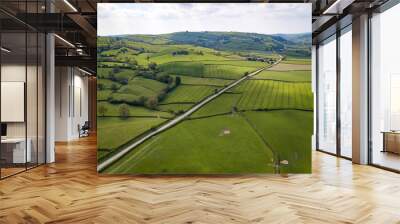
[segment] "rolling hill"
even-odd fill
[[[308,57],[311,55],[311,51],[309,47],[311,42],[311,34],[307,33],[301,34],[280,34],[270,35],[254,33],[230,32],[210,32],[206,31],[202,32],[187,32],[177,32],[168,34],[154,35],[126,35],[112,36],[106,37],[112,40],[124,40],[140,42],[151,44],[189,44],[223,51],[240,52],[256,51],[269,53],[273,52],[289,56],[304,57]]]

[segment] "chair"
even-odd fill
[[[85,121],[84,125],[81,126],[81,128],[79,124],[78,126],[79,134],[79,138],[84,137],[90,136],[89,135],[90,124],[89,121]]]

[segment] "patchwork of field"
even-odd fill
[[[273,161],[274,155],[270,148],[266,146],[262,139],[252,127],[248,123],[245,119],[238,115],[234,116],[230,116],[207,117],[207,121],[200,119],[185,121],[153,138],[129,153],[122,159],[107,168],[104,172],[108,173],[131,174],[188,174],[186,173],[196,174],[263,173],[274,173]]]
[[[244,81],[200,108],[184,120],[141,144],[105,169],[102,173],[129,174],[199,174],[259,173],[288,172],[293,173],[310,172],[313,96],[311,89],[311,67],[309,58],[286,57],[280,63]],[[268,67],[282,56],[261,51],[244,51],[240,52],[219,50],[187,44],[178,44],[168,39],[168,35],[160,37],[156,35],[127,35],[123,41],[113,43],[101,39],[99,43],[100,48],[98,66],[98,158],[102,162],[145,133],[149,133],[161,124],[182,114],[204,99],[238,79],[261,68]]]

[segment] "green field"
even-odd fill
[[[101,101],[106,100],[109,98],[112,93],[112,91],[110,90],[97,90],[97,101]]]
[[[217,86],[222,87],[229,84],[229,83],[233,81],[230,80],[214,78],[202,78],[187,76],[180,76],[180,77],[182,80],[182,84],[191,85],[202,85]]]
[[[258,69],[256,68],[258,67],[252,67],[238,66],[232,65],[218,64],[214,65],[210,64],[211,65],[205,65],[204,72],[204,77],[220,78],[225,79],[234,79],[232,80],[238,79],[244,76],[245,72],[250,73]]]
[[[173,103],[169,104],[163,104],[158,106],[158,110],[176,114],[179,113],[183,113],[181,112],[186,111],[191,108],[194,104],[195,103]]]
[[[253,126],[269,144],[273,150],[278,155],[280,161],[284,160],[288,160],[288,165],[282,166],[283,172],[298,173],[311,172],[311,137],[313,130],[313,112],[290,110],[279,110],[281,111],[259,112],[245,112],[244,114]]]
[[[313,96],[311,90],[311,84],[309,83],[286,82],[266,80],[250,80],[244,82],[238,87],[238,91],[243,93],[237,104],[238,109],[241,110],[274,109],[294,109],[313,110]]]
[[[240,64],[237,60],[233,61],[222,60],[220,61],[203,61],[189,62],[181,61],[165,63],[160,66],[161,70],[169,74],[186,76],[203,77],[215,78],[226,79],[237,79],[243,76],[247,72],[251,72],[263,67],[264,64],[257,62],[252,62],[244,61]]]
[[[311,65],[311,60],[309,59],[293,58],[288,58],[284,60],[280,63],[287,64],[302,64]]]
[[[178,61],[180,62],[172,62],[160,65],[160,69],[164,72],[169,74],[176,75],[192,76],[197,77],[202,77],[204,72],[204,66],[202,63],[196,62],[182,62]]]
[[[169,113],[163,111],[157,110],[152,110],[144,107],[138,106],[133,106],[126,104],[124,104],[128,107],[129,111],[129,116],[136,117],[154,117],[169,118],[173,117],[173,115]],[[102,101],[97,103],[99,104],[97,106],[98,110],[98,116],[103,116],[100,112],[99,108],[102,107],[106,108],[106,110],[104,114],[104,116],[115,117],[121,116],[120,115],[120,108],[123,104],[112,104],[108,102]]]
[[[203,107],[191,115],[191,118],[197,118],[201,117],[217,115],[219,114],[232,113],[234,112],[234,107],[239,99],[241,95],[239,94],[224,94],[219,97],[213,101],[207,104]]]
[[[159,118],[131,118],[123,119],[115,117],[98,117],[97,122],[97,137],[98,149],[102,151],[111,152],[120,146],[128,142],[151,128],[156,126],[165,121],[165,119]]]
[[[269,173],[274,172],[273,165],[273,154],[270,148],[264,144],[261,138],[241,116],[227,116],[207,118],[208,121],[201,119],[186,121],[152,139],[126,155],[123,160],[118,161],[104,171],[105,173],[138,174],[185,174],[189,173],[196,174],[263,173]],[[224,131],[229,131],[229,133],[224,134]]]
[[[266,70],[261,72],[252,78],[253,79],[268,79],[273,80],[290,81],[307,82],[311,82],[311,71],[274,71]]]
[[[207,96],[213,93],[218,87],[209,86],[193,85],[181,85],[169,93],[165,100],[164,99],[163,104],[174,103],[194,103],[198,102]]]
[[[104,161],[130,144],[156,129],[160,125],[183,114],[203,100],[244,76],[262,68],[267,69],[243,81],[238,85],[215,98],[175,125],[152,137],[100,172],[115,174],[237,174],[287,172],[292,173],[311,172],[311,143],[313,111],[313,95],[311,91],[311,61],[304,44],[297,45],[293,42],[258,34],[250,34],[234,32],[184,32],[179,33],[156,35],[124,35],[116,37],[98,37],[98,87],[97,91],[98,137],[98,162]],[[299,56],[279,51],[288,43],[292,52],[302,52],[306,55]],[[280,58],[284,59],[280,63],[271,67]]]
[[[302,71],[306,70],[310,71],[311,69],[311,65],[309,64],[289,64],[281,63],[277,65],[269,69],[269,70],[276,71]]]

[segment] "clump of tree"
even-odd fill
[[[156,79],[157,72],[152,70],[142,69],[141,69],[137,71],[138,76],[141,76],[148,79]]]
[[[160,74],[156,76],[156,79],[157,81],[165,83],[169,85],[173,82],[173,77],[169,76],[171,75],[164,74]]]
[[[179,55],[189,55],[189,51],[185,50],[180,50],[172,52],[173,57],[174,56]]]
[[[119,88],[114,82],[113,84],[112,82],[111,87],[112,92],[116,92]]]
[[[119,109],[119,113],[120,117],[124,119],[128,118],[130,114],[129,109],[129,107],[125,104],[121,104],[123,105],[120,105]]]
[[[184,113],[186,111],[182,110],[178,110],[180,111],[176,111],[175,114],[176,115],[180,115]]]
[[[128,48],[124,47],[123,47],[119,49],[118,52],[119,53],[127,53],[128,52]]]
[[[146,100],[145,105],[146,107],[150,109],[156,109],[156,108],[158,105],[158,98],[156,97],[150,97]]]
[[[151,62],[148,64],[148,68],[151,70],[156,70],[157,68],[157,64],[155,62]]]
[[[180,76],[176,76],[175,79],[175,86],[179,86],[181,83],[181,77]]]
[[[164,91],[161,91],[160,95],[159,93],[157,97],[158,101],[159,102],[165,99],[167,95],[167,90],[162,90]]]
[[[118,67],[112,67],[114,68],[110,71],[114,74],[121,72],[121,69]]]

